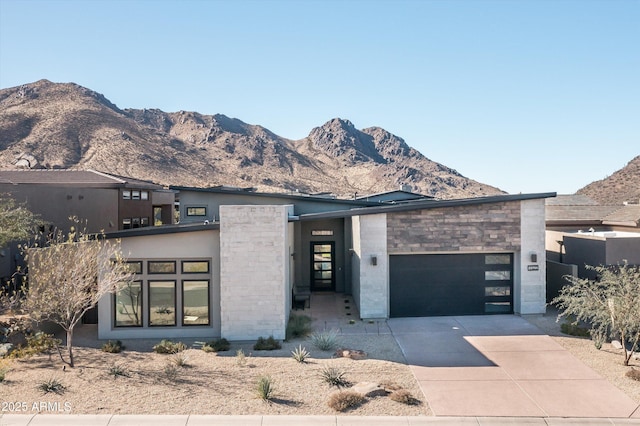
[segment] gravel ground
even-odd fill
[[[353,335],[343,337],[344,347],[363,350],[369,355],[364,361],[332,357],[332,353],[314,350],[308,341],[300,340],[284,343],[282,350],[253,352],[252,344],[239,345],[234,344],[229,352],[207,353],[199,349],[189,349],[181,353],[187,360],[188,366],[179,368],[176,378],[170,378],[165,372],[166,365],[171,363],[174,356],[157,354],[149,351],[154,342],[136,342],[120,354],[104,353],[98,349],[84,346],[76,349],[76,368],[64,368],[58,356],[41,355],[13,362],[4,382],[0,386],[3,404],[10,401],[14,403],[11,412],[34,412],[34,402],[38,408],[42,402],[50,403],[45,410],[83,414],[285,414],[308,415],[337,414],[326,405],[329,395],[337,390],[321,380],[320,371],[327,366],[340,368],[351,383],[363,382],[393,383],[411,392],[421,402],[415,406],[396,402],[385,396],[369,397],[363,405],[344,414],[365,415],[419,416],[431,414],[418,386],[392,335]],[[270,376],[275,382],[275,395],[271,402],[264,402],[256,396],[256,383],[261,376]],[[36,388],[41,382],[53,378],[59,380],[66,388],[63,394],[44,393]],[[298,363],[291,356],[291,351],[301,343],[312,355],[307,363]],[[109,369],[115,365],[123,367],[128,375],[115,377],[109,374]],[[238,365],[237,349],[243,349],[246,356],[244,365]]]

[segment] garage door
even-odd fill
[[[513,313],[513,255],[509,253],[502,254],[453,254],[431,255],[390,255],[390,317],[436,316],[443,315],[472,315],[502,313]]]

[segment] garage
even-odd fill
[[[475,254],[441,254],[389,255],[390,317],[410,317],[456,315],[513,314],[513,253],[477,253]]]

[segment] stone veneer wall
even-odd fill
[[[433,252],[471,252],[494,251],[519,251],[521,242],[520,229],[521,214],[519,202],[503,202],[445,208],[437,208],[387,214],[387,238],[389,254],[403,254]]]
[[[254,340],[261,336],[267,337],[272,335],[276,339],[284,340],[290,307],[289,235],[288,216],[293,206],[272,206],[256,205],[232,206],[222,205],[220,209],[220,274],[221,336],[231,340]]]

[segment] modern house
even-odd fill
[[[197,188],[171,187],[180,192],[180,225],[115,231],[108,234],[108,238],[119,238],[124,252],[136,274],[135,281],[117,294],[104,296],[99,305],[98,333],[100,339],[186,337],[203,338],[224,337],[231,340],[248,340],[270,335],[282,340],[295,295],[313,292],[340,292],[352,295],[362,318],[509,313],[545,313],[545,200],[556,193],[505,195],[442,201],[421,197],[383,197],[375,200],[346,200],[290,194],[263,194],[236,188]]]
[[[20,170],[0,170],[0,194],[5,194],[26,205],[28,209],[39,215],[49,228],[66,229],[69,225],[69,216],[75,216],[86,221],[87,230],[91,232],[108,231],[174,223],[174,212],[175,192],[150,182],[93,171],[22,169]],[[0,248],[0,277],[7,277],[11,275],[20,261],[20,254],[15,246]]]

